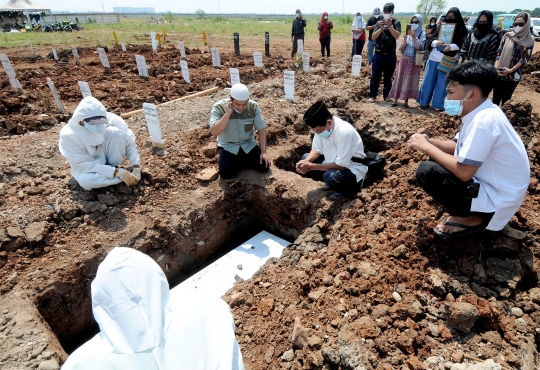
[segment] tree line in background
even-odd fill
[[[422,15],[424,20],[427,20],[427,16],[433,16],[437,17],[443,13],[447,9],[448,5],[448,0],[420,0],[416,7],[417,13]],[[516,14],[521,12],[525,12],[529,13],[533,17],[540,17],[540,8],[538,7],[532,10],[522,9],[514,9],[511,11],[502,10],[498,11],[491,11],[495,16],[499,14]],[[478,14],[480,12],[469,12],[461,10],[462,16],[473,16]],[[404,14],[396,13],[396,17],[397,16],[401,15],[404,16],[409,14],[402,13]]]

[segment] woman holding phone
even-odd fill
[[[431,50],[420,90],[419,98],[417,101],[422,109],[427,108],[430,103],[433,108],[440,110],[444,110],[444,102],[446,95],[446,77],[448,72],[441,68],[440,64],[443,58],[449,63],[457,64],[457,57],[468,32],[459,9],[454,7],[449,10],[445,16],[445,24],[455,24],[453,35],[450,44],[445,45],[438,38],[441,33],[442,24],[438,26],[436,31],[427,39],[427,45]]]
[[[530,60],[535,41],[530,32],[531,20],[529,13],[523,12],[518,14],[514,20],[513,28],[511,32],[506,33],[501,42],[497,55],[495,63],[495,67],[498,71],[499,76],[493,92],[493,103],[499,106],[503,104],[512,97],[512,95],[521,79],[523,66]]]
[[[408,100],[411,98],[417,99],[419,95],[419,83],[420,73],[422,66],[417,66],[415,62],[416,52],[423,49],[426,41],[426,37],[425,33],[422,29],[422,15],[416,14],[411,20],[410,28],[407,26],[407,34],[402,40],[399,48],[402,54],[399,64],[397,74],[394,80],[389,96],[394,100],[390,106],[395,108],[398,99],[404,100],[404,106],[408,107]]]

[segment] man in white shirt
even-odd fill
[[[434,229],[435,234],[444,238],[453,238],[482,231],[486,229],[496,231],[503,229],[522,203],[529,185],[530,169],[527,154],[522,141],[502,111],[487,98],[497,81],[497,72],[492,65],[480,60],[474,60],[456,67],[447,76],[447,96],[444,104],[447,115],[462,115],[462,128],[453,140],[433,140],[424,135],[416,134],[411,137],[408,143],[410,151],[420,151],[430,156],[430,160],[422,163],[417,170],[417,179],[421,187],[430,195],[446,207],[450,215]]]
[[[342,195],[349,196],[355,195],[361,188],[368,169],[365,165],[357,162],[365,157],[363,142],[359,134],[353,126],[330,113],[323,101],[318,101],[307,110],[303,118],[304,122],[314,130],[316,134],[313,140],[311,152],[304,155],[302,159],[296,165],[297,172],[320,181],[324,181],[327,186],[334,191],[336,196]]]

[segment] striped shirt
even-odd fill
[[[489,32],[486,36],[478,40],[472,31],[465,39],[459,55],[463,61],[468,60],[483,59],[493,64],[496,57],[500,41],[498,33],[493,32]]]

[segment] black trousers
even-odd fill
[[[491,219],[494,213],[489,213],[471,212],[472,199],[467,197],[467,185],[471,182],[463,182],[441,165],[434,161],[426,161],[421,163],[416,172],[416,177],[420,185],[426,193],[445,206],[449,214],[453,216],[465,217],[469,217],[473,215],[479,215],[484,221],[484,223],[488,223]]]
[[[362,187],[363,181],[357,182],[356,175],[348,169],[342,170],[333,169],[326,171],[319,171],[317,170],[311,171],[304,175],[317,181],[322,181],[332,190],[342,195],[354,195],[358,193]],[[324,160],[324,156],[322,154],[313,162],[321,164]],[[302,159],[308,158],[309,152],[303,155]]]
[[[293,36],[293,45],[292,50],[291,57],[294,57],[297,52],[298,48],[298,44],[297,41],[300,40],[304,41],[304,34],[300,35],[297,35]]]
[[[358,55],[362,55],[362,52],[366,41],[365,40],[355,39],[353,37],[352,46],[352,52],[351,56]]]
[[[246,169],[253,169],[259,172],[266,172],[268,169],[265,162],[260,163],[260,159],[261,151],[259,146],[255,146],[249,153],[245,153],[241,147],[237,155],[236,155],[227,151],[221,147],[218,147],[219,157],[219,171],[221,178],[226,179],[234,178],[238,171]]]
[[[323,58],[325,55],[325,48],[326,50],[327,57],[330,57],[330,47],[331,37],[326,37],[328,38],[322,38],[324,39],[320,40],[321,48],[321,52]]]
[[[498,106],[502,105],[511,98],[519,82],[520,81],[504,80],[499,78],[497,81],[493,91],[493,103]]]

